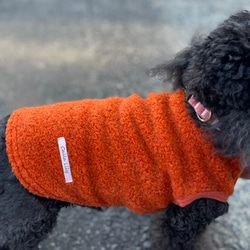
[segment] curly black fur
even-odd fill
[[[174,204],[171,204],[166,211],[166,216],[162,226],[163,226],[163,234],[164,238],[168,241],[167,245],[168,245],[167,249],[172,250],[193,249],[193,245],[195,241],[200,234],[205,231],[207,225],[211,223],[215,218],[222,215],[228,211],[228,203],[225,203],[210,199],[200,199],[195,201],[186,207],[182,208]]]
[[[237,156],[241,157],[243,166],[250,166],[250,160],[248,156],[250,148],[250,46],[250,12],[244,11],[232,16],[207,36],[198,36],[193,38],[191,45],[182,51],[173,59],[152,69],[148,72],[150,76],[156,76],[164,81],[169,81],[173,83],[174,89],[184,89],[193,94],[195,99],[213,112],[218,118],[218,123],[211,126],[206,123],[202,123],[196,120],[198,125],[211,132],[215,147],[226,156],[232,157]],[[192,115],[192,108],[189,107]]]
[[[198,36],[193,39],[190,46],[182,51],[173,59],[149,71],[149,75],[158,77],[164,81],[169,81],[173,83],[174,89],[185,89],[188,94],[193,94],[195,99],[211,110],[218,117],[218,122],[213,125],[200,122],[195,116],[193,109],[189,106],[190,113],[194,118],[199,126],[210,132],[216,148],[227,157],[241,157],[244,166],[250,165],[248,154],[250,147],[250,41],[250,14],[247,10],[232,16],[222,24],[208,36]],[[6,153],[5,134],[8,116],[0,122],[0,250],[24,250],[33,249],[54,227],[58,213],[62,207],[69,205],[68,203],[44,198],[33,195],[24,189],[13,173]],[[173,204],[167,209],[163,226],[164,236],[168,243],[166,249],[191,249],[192,244],[199,235],[213,219],[227,212],[229,204],[209,199],[200,199],[183,208]]]

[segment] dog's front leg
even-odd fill
[[[166,215],[165,220],[163,224],[163,229],[164,237],[167,237],[167,250],[182,250],[193,249],[192,245],[197,237],[205,230],[206,226],[212,222],[216,218],[222,215],[228,211],[228,203],[225,203],[210,199],[203,198],[195,201],[183,208],[176,205],[172,203],[166,211]]]

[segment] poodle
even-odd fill
[[[136,212],[143,213],[151,213],[165,209],[165,218],[162,224],[162,238],[167,241],[166,249],[191,249],[197,238],[214,219],[228,212],[227,198],[232,194],[234,184],[240,176],[246,179],[250,177],[250,160],[248,155],[250,145],[250,11],[241,11],[226,20],[207,36],[197,36],[192,39],[191,44],[172,59],[148,71],[148,75],[173,84],[174,93],[153,94],[144,100],[135,95],[127,99],[113,98],[98,102],[86,101],[76,103],[80,105],[74,108],[75,103],[70,103],[63,121],[48,125],[54,115],[58,120],[57,110],[65,109],[64,104],[53,105],[45,108],[22,109],[0,120],[0,250],[24,250],[33,249],[53,230],[60,209],[74,204],[95,207],[123,205]],[[55,130],[56,125],[65,130],[66,136],[62,138]],[[53,137],[60,138],[57,145],[50,145]],[[85,176],[75,181],[76,170]],[[106,173],[107,169],[115,171],[116,166],[118,170],[114,174]],[[86,124],[77,124],[80,118],[86,120]],[[85,169],[79,167],[79,162],[84,165],[91,166]],[[100,134],[104,137],[104,142],[98,142]],[[80,157],[74,166],[74,156]],[[77,139],[69,142],[68,135]],[[113,184],[110,178],[120,179]],[[99,126],[92,120],[101,120]],[[66,119],[74,115],[73,122]],[[48,166],[45,172],[39,167]],[[123,133],[128,139],[120,139]],[[77,130],[81,137],[74,135]],[[199,166],[203,172],[198,174]],[[87,137],[92,141],[87,143]],[[170,162],[167,167],[166,159]],[[83,127],[85,132],[80,132]]]

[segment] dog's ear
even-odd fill
[[[183,81],[183,74],[187,67],[191,58],[191,47],[188,47],[178,53],[174,58],[174,59],[170,60],[151,69],[147,71],[147,74],[151,77],[156,77],[164,82],[165,82],[169,81],[173,83],[173,89],[175,90],[180,89],[184,89],[185,87]]]

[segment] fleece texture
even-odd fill
[[[185,206],[199,198],[211,198],[225,202],[233,192],[235,183],[242,171],[238,159],[225,158],[215,153],[211,142],[204,140],[204,131],[197,127],[193,119],[189,116],[185,101],[185,95],[183,91],[172,93],[150,94],[145,100],[136,95],[125,98],[116,97],[100,100],[86,100],[56,104],[32,108],[19,109],[12,114],[7,125],[7,153],[15,174],[25,188],[34,194],[88,206],[124,206],[135,212],[142,213],[151,213],[164,209],[171,203],[175,203],[181,206]],[[68,158],[73,182],[66,182],[59,150],[58,139],[63,137],[66,142]]]

